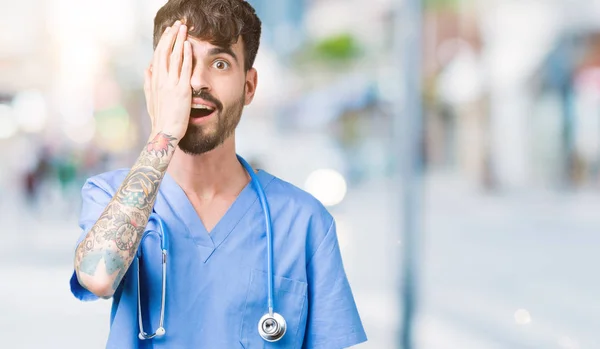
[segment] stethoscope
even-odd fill
[[[258,323],[258,331],[261,337],[266,341],[271,342],[275,342],[281,339],[286,332],[287,326],[286,322],[282,315],[274,312],[274,307],[273,264],[272,230],[270,212],[264,191],[259,181],[252,168],[243,158],[238,155],[237,158],[247,171],[251,178],[251,182],[254,187],[260,201],[262,210],[264,214],[267,239],[268,297],[268,312],[262,316]],[[158,219],[162,234],[158,234],[160,239],[162,254],[162,287],[159,326],[155,332],[151,334],[145,332],[143,328],[141,303],[140,288],[140,276],[139,255],[136,259],[138,272],[137,279],[138,314],[139,332],[138,338],[141,340],[151,339],[164,336],[166,332],[164,325],[164,320],[166,293],[166,278],[167,262],[168,240],[166,229],[162,220]]]

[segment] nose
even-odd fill
[[[190,82],[193,90],[196,91],[204,90],[209,91],[211,90],[211,84],[209,75],[207,71],[199,64],[194,67],[192,73]]]

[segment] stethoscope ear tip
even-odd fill
[[[165,335],[166,331],[164,327],[159,327],[153,335],[148,335],[148,334],[144,332],[140,332],[138,333],[138,337],[141,341],[142,340],[152,339],[156,337],[161,337]]]
[[[157,337],[158,336],[162,336],[165,335],[166,331],[164,327],[159,327],[156,332]]]

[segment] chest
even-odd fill
[[[308,287],[303,270],[296,269],[297,264],[283,258],[277,261],[273,277],[274,297],[277,312],[285,318],[288,328],[287,333],[281,341],[275,344],[266,344],[257,331],[258,320],[268,312],[268,275],[264,259],[266,247],[263,243],[244,242],[244,248],[229,248],[235,241],[231,240],[213,253],[208,263],[198,263],[195,257],[195,246],[189,243],[183,244],[181,235],[173,234],[169,263],[167,267],[167,278],[165,326],[168,332],[169,347],[232,348],[239,348],[241,343],[244,348],[286,348],[301,349],[303,330],[306,326]],[[155,246],[147,242],[140,274],[141,301],[144,311],[143,319],[149,328],[155,328],[160,319],[160,308],[162,292],[161,258]],[[137,293],[132,291],[122,305],[137,311]]]
[[[204,226],[207,232],[210,233],[223,218],[231,207],[235,200],[234,196],[229,198],[218,198],[208,201],[209,200],[204,201],[197,199],[190,199],[190,202],[194,210]]]
[[[166,271],[167,277],[165,325],[169,336],[169,347],[189,347],[212,348],[287,348],[300,349],[307,316],[308,286],[305,266],[307,226],[298,219],[295,213],[280,210],[276,204],[272,205],[273,247],[273,274],[274,300],[276,311],[286,319],[288,328],[287,333],[281,341],[274,344],[266,343],[260,336],[257,330],[259,320],[268,310],[268,292],[269,278],[267,260],[267,244],[264,213],[256,198],[243,196],[233,204],[224,200],[206,205],[193,201],[183,207],[180,200],[170,205],[158,206],[158,212],[162,217],[169,239],[169,254]],[[145,322],[154,328],[159,321],[162,290],[162,271],[160,246],[153,235],[142,243],[141,300]],[[132,311],[137,311],[137,294],[132,286],[130,303]],[[208,236],[200,225],[200,218],[205,226],[213,231]],[[166,210],[172,207],[177,210]]]

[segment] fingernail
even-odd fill
[[[168,27],[165,29],[165,33],[167,33],[170,29],[170,27]]]
[[[186,26],[185,25],[181,25],[180,27],[180,31],[185,32],[186,30]]]
[[[179,21],[178,19],[175,23],[175,25],[180,25],[181,23],[180,19]]]

